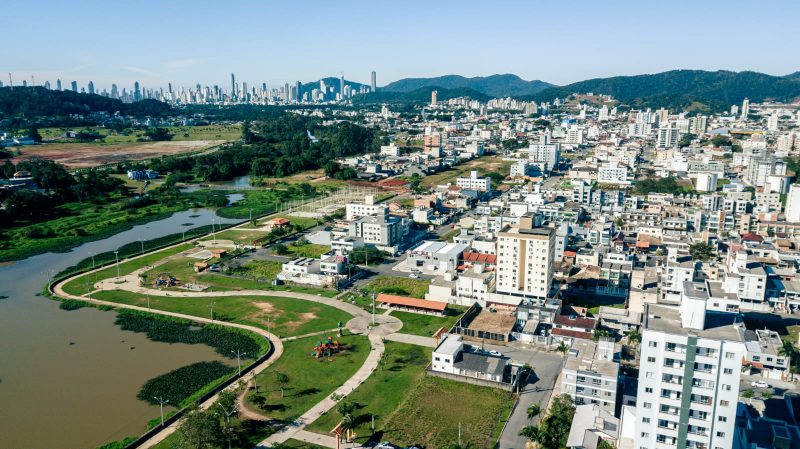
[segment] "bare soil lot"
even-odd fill
[[[60,163],[71,169],[85,168],[110,164],[132,160],[143,160],[165,155],[171,155],[202,150],[223,143],[223,140],[199,140],[197,141],[179,141],[145,142],[115,144],[81,143],[57,143],[23,147],[20,155],[13,158],[14,163],[35,157],[39,157]]]

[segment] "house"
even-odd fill
[[[376,300],[380,307],[384,308],[424,314],[430,314],[443,315],[447,306],[446,302],[435,301],[380,293],[377,295]]]
[[[620,420],[596,404],[584,404],[576,407],[566,445],[570,449],[596,449],[601,441],[606,441],[613,444],[619,439]]]
[[[467,382],[510,389],[517,383],[520,367],[512,365],[508,357],[484,351],[477,347],[464,343],[460,335],[444,334],[439,343],[432,353],[432,362],[429,369],[429,374]]]
[[[264,227],[267,232],[271,232],[278,229],[287,228],[291,224],[290,220],[285,218],[279,217],[270,220],[266,222]]]

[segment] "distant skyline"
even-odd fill
[[[92,80],[97,90],[108,89],[112,82],[127,88],[137,81],[146,87],[213,85],[228,86],[231,72],[250,85],[265,82],[272,87],[291,81],[309,82],[343,73],[347,79],[370,85],[370,72],[376,70],[378,87],[402,78],[456,74],[470,77],[508,73],[561,85],[592,78],[660,72],[673,69],[750,70],[781,76],[800,69],[796,55],[796,21],[800,14],[800,4],[789,1],[675,1],[644,4],[627,0],[608,2],[579,1],[567,3],[513,1],[409,1],[387,4],[377,1],[320,1],[265,2],[231,0],[227,2],[191,1],[112,3],[91,0],[79,2],[33,1],[7,3],[4,8],[4,34],[0,80],[7,84],[10,71],[18,85],[34,76],[37,85],[60,78],[65,86],[75,79],[82,87]]]

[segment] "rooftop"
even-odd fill
[[[683,328],[680,313],[677,307],[655,304],[646,304],[643,325],[644,329],[678,335],[688,336],[690,335],[715,340],[744,341],[744,327],[739,314],[710,311],[706,311],[705,328],[701,330]]]

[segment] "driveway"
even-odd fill
[[[537,420],[542,418],[553,391],[554,384],[558,375],[561,371],[563,359],[560,354],[528,349],[522,349],[507,347],[495,347],[491,345],[485,345],[486,349],[499,351],[513,360],[527,363],[534,368],[519,396],[519,400],[501,436],[498,449],[516,449],[525,447],[526,439],[519,436],[520,431],[526,426],[534,423],[527,418],[527,410],[530,405],[535,403],[539,404],[542,410],[542,415]]]

